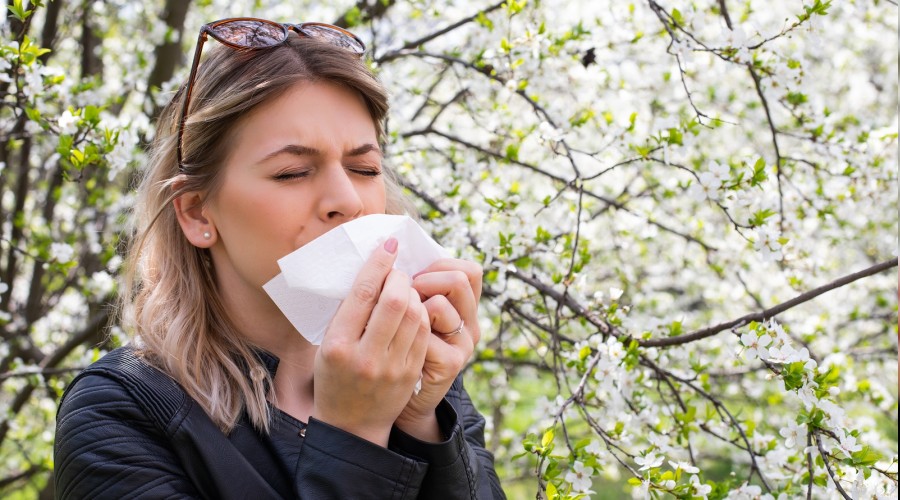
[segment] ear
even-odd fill
[[[210,248],[216,241],[217,237],[215,227],[211,220],[207,217],[206,210],[203,204],[205,195],[199,191],[187,191],[175,198],[172,203],[180,226],[184,234],[190,243],[199,248]],[[173,190],[178,190],[183,182],[176,181],[173,185]]]

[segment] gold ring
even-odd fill
[[[435,333],[444,336],[454,336],[459,335],[462,331],[464,327],[464,320],[460,318],[460,323],[458,327],[453,330],[449,332],[440,332],[435,330],[431,330]]]

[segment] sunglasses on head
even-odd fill
[[[229,18],[209,23],[201,27],[179,119],[178,127],[177,157],[179,170],[183,172],[183,138],[189,104],[203,46],[208,35],[227,46],[237,49],[262,49],[274,47],[285,43],[288,39],[290,30],[300,36],[317,39],[345,49],[361,57],[365,51],[365,45],[355,34],[336,26],[324,23],[311,22],[297,24],[281,23],[255,18]]]

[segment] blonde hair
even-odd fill
[[[120,300],[123,325],[137,336],[138,354],[174,378],[223,432],[230,433],[245,410],[255,428],[269,431],[268,392],[272,380],[254,346],[236,330],[218,289],[214,269],[207,250],[194,247],[184,235],[178,223],[172,201],[186,191],[215,192],[220,177],[218,167],[229,153],[229,140],[240,120],[257,106],[279,96],[298,82],[327,82],[349,88],[362,98],[374,123],[379,142],[384,143],[384,122],[388,109],[387,93],[361,59],[341,48],[307,38],[293,37],[278,47],[259,50],[238,50],[222,46],[214,47],[198,71],[184,133],[182,170],[176,160],[177,124],[185,91],[184,85],[160,115],[150,158],[139,187],[139,196],[135,211],[135,231],[127,260]],[[384,167],[388,213],[404,213],[410,209],[389,167]]]

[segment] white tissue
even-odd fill
[[[377,214],[359,218],[341,225],[312,241],[278,261],[281,273],[263,286],[265,290],[293,326],[313,345],[320,345],[327,327],[343,299],[347,296],[358,273],[374,249],[392,236],[400,242],[394,267],[412,276],[436,260],[450,256],[449,252],[440,246],[408,216]]]

